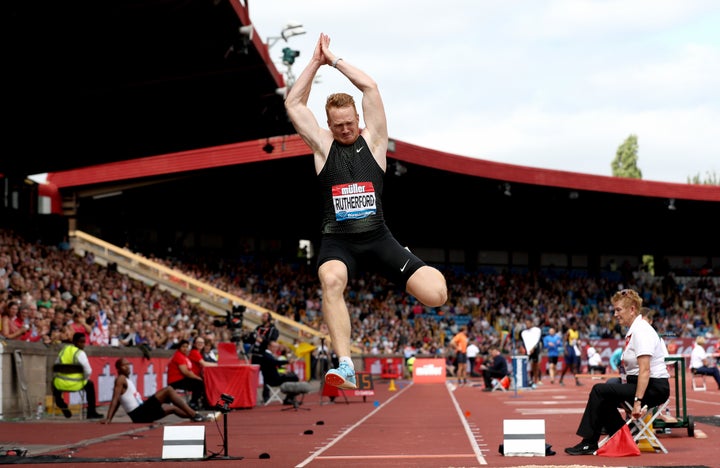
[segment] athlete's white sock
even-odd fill
[[[345,363],[350,367],[353,369],[354,369],[354,364],[351,358],[352,357],[340,357],[339,360],[340,363]]]

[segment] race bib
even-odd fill
[[[332,189],[333,205],[335,212],[337,222],[354,219],[361,219],[375,214],[377,210],[377,202],[374,188],[371,182],[359,182],[357,183],[334,185]]]

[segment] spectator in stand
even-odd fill
[[[36,305],[39,307],[44,307],[48,309],[52,309],[53,307],[51,292],[49,289],[44,289],[40,291],[41,297],[37,299]]]
[[[168,374],[167,378],[168,384],[175,389],[184,389],[191,392],[191,397],[188,405],[193,409],[197,411],[200,407],[200,400],[204,398],[204,382],[201,376],[193,372],[193,364],[189,357],[190,349],[190,342],[184,339],[179,342],[179,346],[171,358],[168,364]]]
[[[704,346],[706,343],[706,339],[702,336],[698,336],[695,341],[695,343],[691,353],[690,366],[691,371],[700,375],[708,375],[713,377],[720,391],[720,372],[716,364],[711,366],[711,358],[705,350]]]
[[[25,303],[20,305],[18,316],[18,321],[23,324],[24,327],[26,327],[26,332],[19,337],[19,340],[24,341],[30,341],[33,331],[33,325],[34,321],[33,310],[29,304]]]
[[[23,341],[34,342],[42,342],[49,345],[49,339],[48,335],[49,327],[49,323],[38,310],[33,310],[34,305],[28,305],[28,310],[30,310],[29,323],[30,329],[23,337]]]
[[[67,328],[66,332],[70,337],[76,333],[83,333],[85,336],[86,342],[89,342],[89,336],[92,331],[92,327],[86,321],[85,312],[79,307],[74,310],[70,309],[65,310],[70,310],[72,314],[72,320],[67,323]]]
[[[3,337],[10,339],[20,340],[23,335],[30,330],[30,326],[25,324],[19,315],[20,305],[17,300],[11,300],[6,306],[2,313],[2,328],[1,332]]]
[[[140,325],[135,328],[136,332],[134,336],[133,346],[144,346],[150,348],[154,347],[146,328],[142,326],[141,322],[137,322],[136,321],[136,325],[139,323]]]
[[[122,331],[118,337],[120,345],[125,346],[133,346],[135,342],[135,333],[130,323],[124,323]]]
[[[489,349],[490,355],[489,362],[488,364],[484,363],[481,367],[485,386],[482,390],[487,392],[492,391],[492,378],[501,379],[508,375],[509,375],[506,357],[502,355],[499,347],[495,345],[491,345]]]
[[[47,295],[38,291],[48,291],[53,308],[85,308],[94,296],[108,312],[120,331],[124,330],[125,320],[129,323],[174,317],[177,311],[180,322],[173,326],[178,339],[189,339],[189,330],[213,330],[222,341],[230,341],[230,333],[226,327],[213,328],[205,312],[189,303],[187,297],[179,299],[117,272],[112,272],[97,264],[87,264],[72,252],[58,252],[55,247],[27,241],[0,227],[0,310],[5,309],[9,300],[21,300],[16,291],[6,289],[11,286],[10,276],[15,275],[11,284],[22,292],[22,302],[27,302],[29,294],[36,300]],[[602,338],[622,338],[622,330],[610,313],[601,312],[610,308],[607,291],[616,289],[617,283],[596,278],[554,278],[552,289],[541,283],[538,288],[528,287],[537,279],[529,274],[482,274],[459,276],[449,269],[444,273],[454,288],[453,296],[463,297],[477,290],[489,291],[479,302],[471,302],[469,314],[480,317],[478,330],[483,354],[488,342],[499,342],[496,330],[506,330],[517,317],[512,308],[505,305],[510,302],[537,310],[547,323],[563,323],[572,316],[577,320],[577,329],[582,340],[589,338],[584,330],[591,330],[594,323]],[[348,297],[352,298],[350,317],[353,329],[358,334],[354,344],[369,349],[375,344],[382,350],[382,335],[399,351],[405,341],[397,337],[408,336],[407,341],[420,343],[421,353],[435,355],[456,311],[450,307],[443,307],[429,319],[430,310],[370,273],[363,273],[358,280],[348,283]],[[282,284],[308,309],[299,315],[306,325],[318,330],[321,322],[321,290],[317,286],[317,272],[303,263],[299,265],[281,265],[274,261],[272,271],[268,271],[262,262],[275,259],[246,257],[221,271],[206,268],[211,262],[195,258],[171,259],[156,259],[162,263],[198,278],[211,278],[214,285],[271,310],[277,310],[282,301],[271,285]],[[717,295],[701,293],[713,289],[707,278],[688,278],[681,288],[669,288],[656,297],[656,289],[640,275],[635,281],[644,294],[653,295],[653,305],[662,304],[663,314],[655,319],[657,330],[663,336],[670,334],[678,338],[693,338],[699,334],[692,324],[712,323],[710,319],[700,320],[682,310],[682,296],[692,297],[699,310],[711,310]],[[58,338],[54,323],[50,341],[69,342],[71,337]],[[587,291],[581,295],[569,296],[559,291]],[[414,326],[403,316],[411,312],[415,319]],[[676,342],[668,342],[671,354]],[[160,322],[164,330],[171,324]],[[163,347],[173,347],[167,340]]]
[[[96,303],[90,303],[87,308],[87,315],[86,322],[91,328],[89,336],[89,344],[93,346],[109,346],[109,332],[108,328],[109,322],[106,312],[99,309]]]
[[[201,352],[202,358],[205,361],[209,363],[218,363],[218,358],[216,350],[213,341],[210,337],[205,337],[205,343]]]
[[[114,322],[110,322],[108,326],[108,334],[109,340],[108,342],[110,346],[115,347],[119,347],[120,345],[118,329],[118,324]]]
[[[199,335],[194,341],[188,356],[192,363],[192,369],[194,373],[202,377],[203,377],[204,367],[214,367],[218,365],[217,362],[206,361],[203,357],[203,353],[205,345],[205,339]]]
[[[559,359],[560,351],[562,348],[562,337],[557,332],[555,328],[551,327],[548,331],[548,333],[543,339],[543,346],[547,351],[548,362],[547,366],[551,384],[554,384],[557,365]]]
[[[67,328],[66,323],[64,310],[61,308],[55,308],[53,312],[53,317],[50,323],[49,332],[49,339],[50,343],[55,344],[63,342],[68,342],[69,340],[66,333]]]

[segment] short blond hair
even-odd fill
[[[624,289],[617,292],[612,296],[611,300],[612,304],[621,303],[624,305],[634,306],[639,314],[641,312],[643,300],[640,296],[635,290],[631,289]]]
[[[351,107],[357,111],[355,102],[354,97],[350,95],[345,93],[335,93],[328,96],[325,107],[326,114],[329,118],[329,113],[330,109],[334,108]]]

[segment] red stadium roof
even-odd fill
[[[535,168],[502,163],[441,152],[395,140],[395,151],[388,153],[388,157],[438,170],[507,182],[638,196],[707,201],[720,201],[720,186],[670,183]],[[310,155],[309,149],[297,135],[290,135],[149,157],[109,163],[48,174],[48,181],[60,189],[130,181],[249,163],[283,159]],[[274,148],[269,154],[263,149],[269,142]]]

